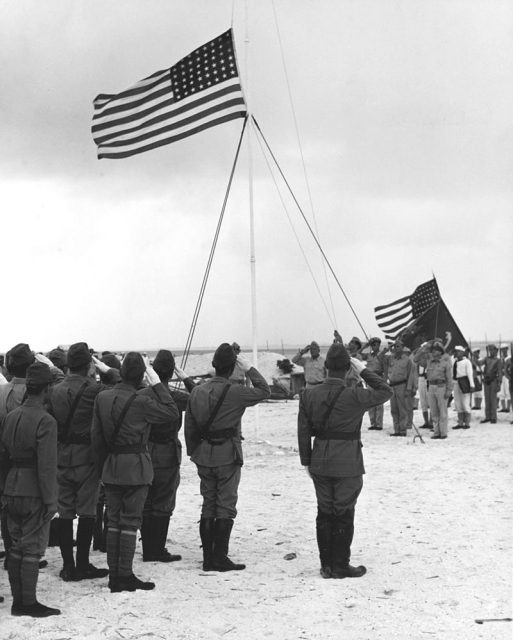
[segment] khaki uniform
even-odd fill
[[[405,353],[399,357],[393,356],[390,360],[388,375],[389,383],[392,388],[393,394],[391,400],[391,410],[394,432],[405,436],[407,432],[408,410],[409,406],[408,399],[415,391],[415,368],[412,360]]]

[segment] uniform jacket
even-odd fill
[[[58,425],[58,467],[74,467],[93,463],[93,458],[91,446],[91,429],[93,417],[94,403],[99,392],[108,388],[92,379],[75,373],[68,373],[63,381],[51,388],[49,403],[49,412],[56,418]],[[86,385],[72,417],[69,427],[66,432],[66,425],[70,411],[76,397],[83,385]]]
[[[11,411],[22,404],[26,396],[26,382],[25,378],[13,377],[10,382],[4,385],[0,385],[0,421]],[[63,380],[64,375],[60,369],[54,367],[51,368],[52,380],[53,386]]]
[[[309,467],[311,472],[319,475],[333,477],[353,477],[365,473],[360,439],[346,440],[315,438],[312,449],[311,438],[318,432],[329,430],[360,434],[364,413],[370,408],[385,403],[392,395],[392,390],[381,377],[370,371],[364,369],[360,375],[369,388],[355,387],[348,387],[342,379],[327,377],[323,384],[304,391],[300,398],[298,420],[298,442],[301,464]],[[334,396],[341,388],[343,389],[326,422],[323,423],[324,416]]]
[[[448,398],[452,392],[453,384],[453,368],[450,357],[446,354],[442,355],[440,360],[434,360],[429,353],[426,369],[426,376],[428,385],[436,385],[440,386],[445,385],[445,394]]]
[[[178,435],[182,425],[182,414],[186,409],[189,397],[189,394],[179,390],[171,390],[164,385],[167,390],[175,402],[178,409],[178,417],[175,419],[171,419],[165,423],[151,424],[148,447],[154,469],[170,469],[180,465],[182,456],[182,446]],[[141,394],[156,398],[156,393],[153,387],[149,387],[141,391]]]
[[[140,485],[151,484],[153,477],[153,468],[150,454],[147,447],[152,424],[165,424],[179,419],[179,411],[170,393],[162,383],[154,385],[154,397],[150,397],[144,390],[136,391],[131,385],[121,382],[110,389],[101,391],[96,398],[92,429],[92,441],[93,451],[103,482],[107,484],[124,485]],[[111,451],[111,441],[117,421],[126,403],[135,393],[135,397],[124,418],[115,442],[115,447],[139,447],[141,452],[115,453]]]
[[[28,398],[23,404],[9,413],[3,421],[0,449],[0,466],[4,483],[3,492],[5,496],[23,496],[40,497],[44,505],[57,505],[57,424],[54,418],[50,416],[39,400]],[[16,466],[15,462],[20,460],[31,461],[32,466]]]
[[[388,373],[389,383],[399,383],[404,381],[406,385],[405,389],[413,394],[416,388],[416,368],[412,359],[404,353],[398,358],[394,356],[390,358]]]
[[[479,363],[483,368],[483,380],[485,384],[490,384],[492,381],[497,380],[499,381],[501,377],[501,364],[499,358],[489,356],[479,361]]]
[[[214,467],[235,463],[243,464],[241,440],[241,420],[246,408],[255,405],[270,396],[270,389],[264,377],[252,366],[246,374],[254,387],[247,387],[236,384],[230,384],[226,378],[217,376],[194,388],[191,393],[185,417],[185,434],[187,453],[196,464],[201,466]],[[202,428],[208,421],[210,415],[227,384],[229,388],[225,398],[208,432],[215,436],[216,431],[231,429],[233,434],[220,444],[211,444],[206,440],[202,439]]]

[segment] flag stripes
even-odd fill
[[[381,328],[388,340],[395,340],[400,333],[414,320],[418,318],[429,309],[440,301],[440,296],[435,278],[418,286],[410,296],[405,296],[386,305],[381,305],[374,308],[375,315],[378,326]]]
[[[94,140],[98,147],[98,158],[124,158],[168,144],[217,125],[246,115],[246,108],[237,70],[231,29],[222,35],[197,49],[169,69],[158,71],[118,94],[100,94],[95,98],[92,131]]]

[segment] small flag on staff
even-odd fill
[[[237,67],[231,28],[223,34],[195,50],[172,67],[159,71],[140,81],[130,88],[115,95],[100,94],[95,98],[92,131],[94,140],[98,147],[98,158],[120,159],[141,153],[179,140],[214,126],[247,115]]]
[[[384,333],[386,338],[390,340],[395,340],[399,333],[403,330],[414,320],[418,318],[440,300],[440,294],[435,278],[418,286],[412,294],[401,298],[389,304],[375,307],[375,315],[377,323]]]

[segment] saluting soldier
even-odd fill
[[[58,470],[59,500],[58,539],[64,565],[59,574],[64,581],[76,581],[106,577],[108,573],[108,569],[98,568],[90,563],[89,555],[95,522],[99,487],[99,478],[91,447],[91,430],[95,398],[106,387],[98,383],[94,377],[95,369],[88,345],[84,341],[70,345],[67,356],[67,366],[69,370],[64,380],[53,388],[50,396],[49,411],[56,418],[58,425]],[[73,551],[73,521],[78,515],[77,535],[76,564]]]
[[[300,398],[298,421],[298,442],[301,464],[305,466],[313,481],[317,499],[316,533],[323,578],[355,578],[363,576],[366,572],[365,566],[354,567],[350,565],[351,548],[354,532],[354,522],[355,506],[363,485],[364,464],[361,448],[361,429],[363,416],[369,408],[386,402],[392,395],[392,390],[380,376],[365,368],[365,363],[351,356],[342,343],[335,343],[330,346],[326,358],[328,375],[323,384],[305,390]],[[349,372],[354,376],[361,376],[369,388],[345,383]],[[312,448],[311,437],[315,438]]]
[[[243,460],[241,438],[241,419],[247,407],[253,406],[270,396],[270,389],[266,381],[244,356],[235,354],[232,345],[223,342],[215,352],[212,364],[217,374],[205,383],[197,386],[192,390],[185,418],[185,433],[187,453],[196,465],[200,479],[200,490],[203,500],[200,523],[200,534],[203,550],[203,571],[228,571],[246,569],[244,564],[232,562],[228,556],[230,535],[236,515],[237,494]],[[228,382],[237,361],[242,368],[254,387],[248,387]]]
[[[141,355],[136,352],[128,352],[124,359],[120,371],[122,381],[111,389],[100,392],[95,402],[92,436],[94,454],[105,490],[108,520],[108,528],[106,541],[109,572],[109,589],[114,592],[154,589],[155,584],[149,581],[143,582],[133,574],[133,560],[135,551],[137,530],[141,527],[143,508],[149,488],[153,480],[153,470],[148,444],[151,426],[178,420],[179,413],[175,402],[150,365],[146,366]],[[154,388],[154,398],[138,391],[145,375],[150,386]]]
[[[366,370],[374,373],[384,380],[387,380],[388,364],[388,359],[384,352],[380,350],[381,342],[380,337],[372,337],[369,341],[370,352],[363,355],[366,365]],[[383,430],[384,405],[380,404],[372,407],[368,410],[371,425],[368,430]]]
[[[162,349],[157,353],[153,363],[153,367],[164,387],[176,403],[179,412],[178,417],[167,422],[152,425],[148,445],[152,461],[154,476],[144,507],[141,534],[144,561],[172,562],[181,560],[180,554],[171,554],[166,548],[166,543],[170,520],[176,504],[176,495],[180,480],[180,467],[182,455],[182,446],[178,435],[182,421],[182,413],[186,408],[190,393],[169,389],[169,384],[174,372],[182,380],[189,391],[193,389],[195,385],[191,378],[187,377],[183,371],[175,366],[175,360],[171,351]],[[148,387],[140,393],[155,398],[155,387]]]
[[[13,600],[11,614],[17,616],[45,617],[60,614],[60,609],[48,607],[38,602],[36,595],[36,589],[39,571],[39,562],[47,547],[51,519],[57,510],[57,425],[55,419],[46,412],[45,403],[52,375],[48,365],[37,362],[29,366],[26,375],[26,401],[9,413],[3,422],[3,430],[0,447],[0,464],[3,488],[3,503],[6,515],[7,525],[12,541],[7,560],[7,567]]]

